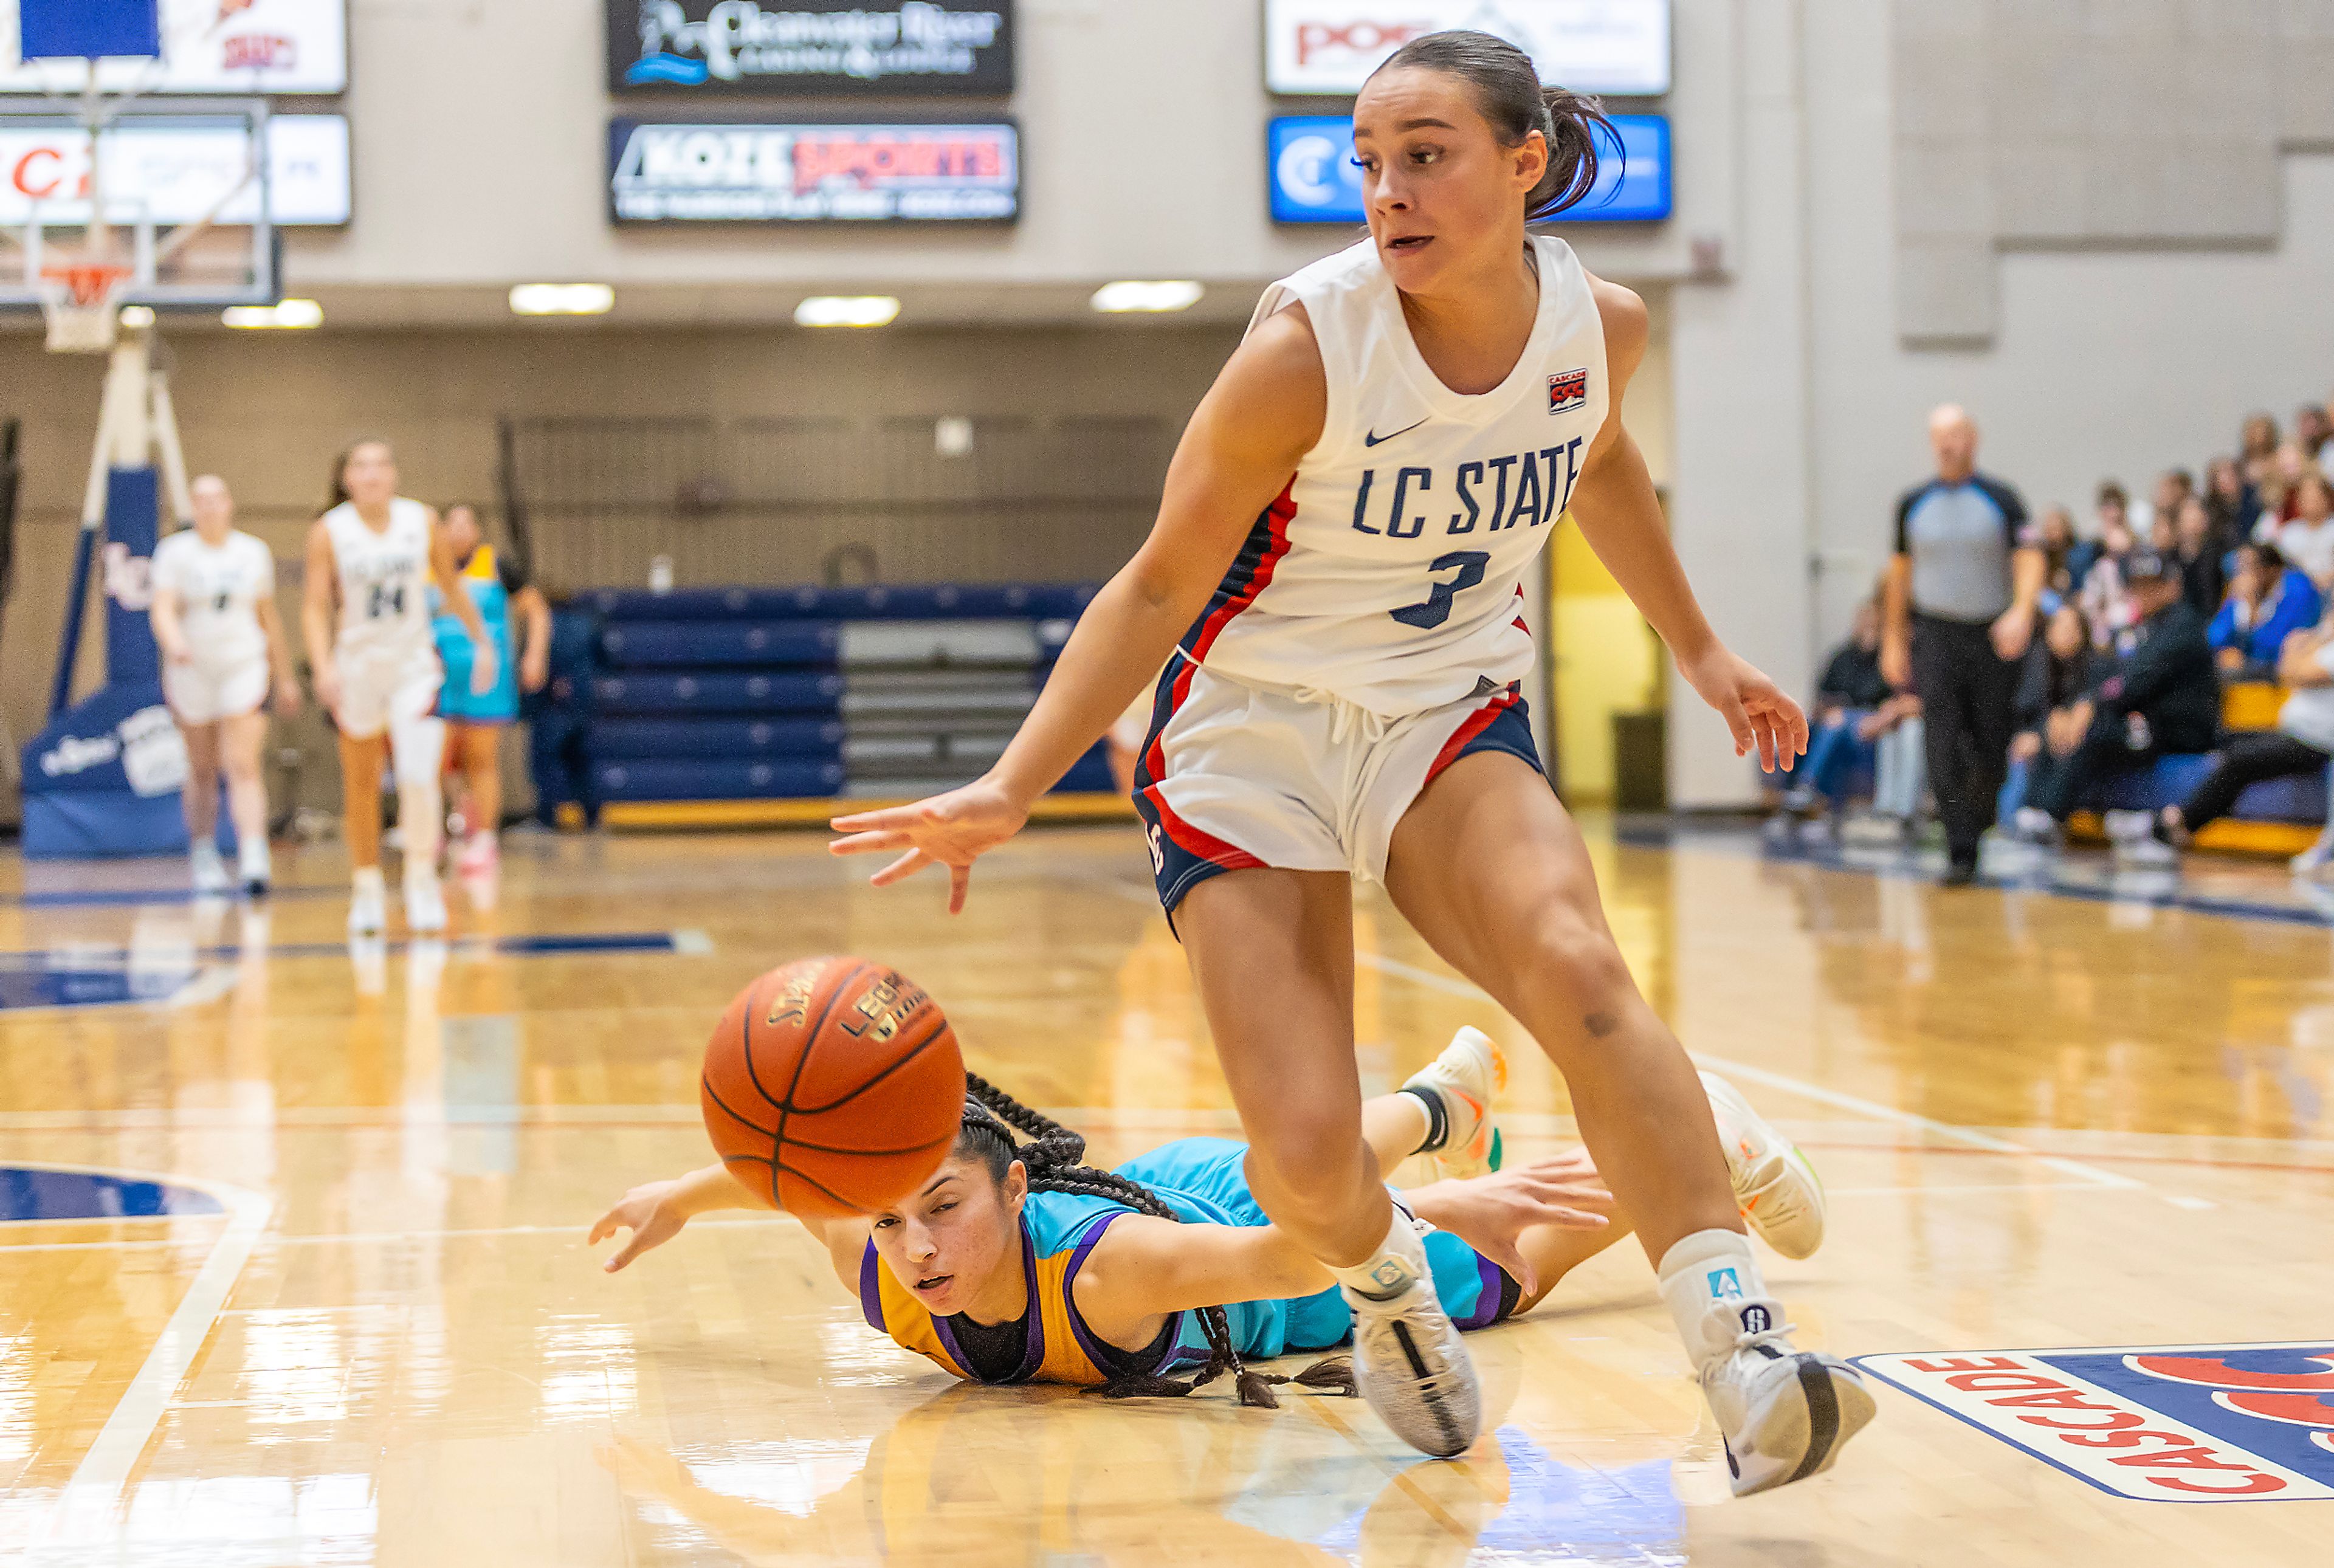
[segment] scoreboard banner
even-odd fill
[[[1351,96],[1385,59],[1412,39],[1440,30],[1465,29],[1492,33],[1515,43],[1532,57],[1543,81],[1585,92],[1624,95],[1659,95],[1671,85],[1671,0],[1266,0],[1267,82],[1269,91],[1282,95]]]
[[[233,226],[256,222],[262,196],[258,181],[248,181],[248,126],[222,120],[129,116],[118,121],[103,140],[109,207],[130,203],[161,225],[195,223],[217,210],[217,221]],[[80,224],[87,217],[91,168],[89,135],[71,118],[9,115],[0,107],[0,226],[24,226],[37,212],[52,224]],[[265,133],[269,154],[266,190],[271,222],[278,227],[337,226],[351,222],[352,190],[349,122],[339,115],[270,115]],[[116,222],[127,216],[127,206],[114,213]]]
[[[347,0],[159,0],[160,59],[114,57],[101,61],[96,78],[101,91],[164,96],[194,94],[329,95],[344,91],[348,84]],[[36,94],[80,90],[87,72],[82,61],[70,59],[24,60],[22,55],[16,6],[0,5],[0,94]]]
[[[1008,95],[1014,88],[1013,0],[606,0],[607,87],[615,93],[649,92],[702,99],[745,95],[845,96]]]
[[[1002,222],[1018,217],[1020,172],[1018,127],[1007,120],[957,123],[674,124],[618,119],[610,123],[611,213],[617,224],[733,222]]]
[[[1283,116],[1270,120],[1267,132],[1271,216],[1279,223],[1354,224],[1366,221],[1360,170],[1355,165],[1352,119],[1341,116]],[[1598,130],[1599,169],[1597,180],[1581,202],[1550,220],[1558,225],[1657,221],[1670,216],[1673,203],[1668,119],[1658,115],[1616,115],[1612,118],[1618,141]]]

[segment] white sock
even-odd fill
[[[238,861],[240,874],[244,880],[268,880],[271,874],[271,861],[270,846],[265,839],[246,836],[238,841]]]
[[[215,841],[207,838],[197,838],[190,842],[190,860],[197,868],[221,863]]]
[[[1708,1228],[1680,1238],[1664,1255],[1657,1268],[1660,1292],[1697,1371],[1733,1352],[1738,1336],[1748,1330],[1774,1326],[1775,1310],[1746,1235],[1730,1230]],[[1728,1313],[1712,1312],[1714,1303],[1726,1303]]]
[[[382,871],[379,866],[355,868],[352,872],[352,892],[359,898],[369,896],[378,900],[385,896],[385,887]]]
[[[1422,1237],[1417,1233],[1409,1216],[1396,1205],[1387,1236],[1375,1254],[1356,1265],[1329,1269],[1341,1285],[1359,1297],[1374,1301],[1386,1301],[1405,1293],[1413,1284],[1429,1278],[1430,1269]]]

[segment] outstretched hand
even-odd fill
[[[595,1246],[623,1229],[632,1232],[627,1242],[603,1263],[603,1269],[610,1273],[620,1271],[642,1254],[669,1241],[683,1228],[687,1218],[671,1201],[680,1183],[669,1180],[650,1183],[635,1188],[594,1223],[586,1244]]]
[[[909,805],[844,815],[833,819],[830,825],[841,835],[829,845],[833,854],[850,855],[905,851],[870,878],[875,887],[890,886],[931,865],[945,865],[950,872],[949,912],[959,913],[964,908],[973,861],[1017,833],[1028,819],[1028,808],[993,779],[984,779]]]
[[[1405,1196],[1416,1199],[1432,1191],[1432,1200],[1413,1207],[1518,1280],[1528,1298],[1538,1291],[1537,1275],[1519,1246],[1522,1233],[1542,1225],[1571,1229],[1601,1229],[1610,1224],[1615,1203],[1584,1150],[1562,1156],[1471,1178],[1443,1182]]]
[[[1704,701],[1726,719],[1739,757],[1756,750],[1763,772],[1789,769],[1794,760],[1808,750],[1808,727],[1803,709],[1763,673],[1722,646],[1714,646],[1709,653],[1691,662],[1680,660],[1681,672]]]

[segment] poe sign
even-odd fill
[[[2334,1499],[2334,1342],[1880,1355],[1856,1358],[1857,1367],[2095,1486],[2127,1499],[2192,1503]]]
[[[1531,56],[1543,80],[1581,91],[1621,95],[1659,95],[1671,87],[1671,0],[1266,0],[1267,87],[1275,93],[1293,96],[1355,94],[1371,72],[1403,44],[1429,33],[1454,29],[1479,30],[1505,38]]]
[[[1288,116],[1271,120],[1267,132],[1271,216],[1282,224],[1365,222],[1360,168],[1356,166],[1351,118],[1346,116]],[[1599,131],[1599,178],[1587,197],[1554,220],[1562,223],[1641,222],[1668,218],[1673,209],[1669,120],[1662,115],[1613,116],[1617,139]]]

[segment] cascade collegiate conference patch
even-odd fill
[[[2196,1502],[2334,1499],[2334,1342],[1945,1352],[1855,1357],[1857,1367],[2112,1494],[2140,1500]]]
[[[1584,368],[1548,377],[1549,402],[1548,412],[1553,416],[1583,409],[1587,404],[1589,372]]]

